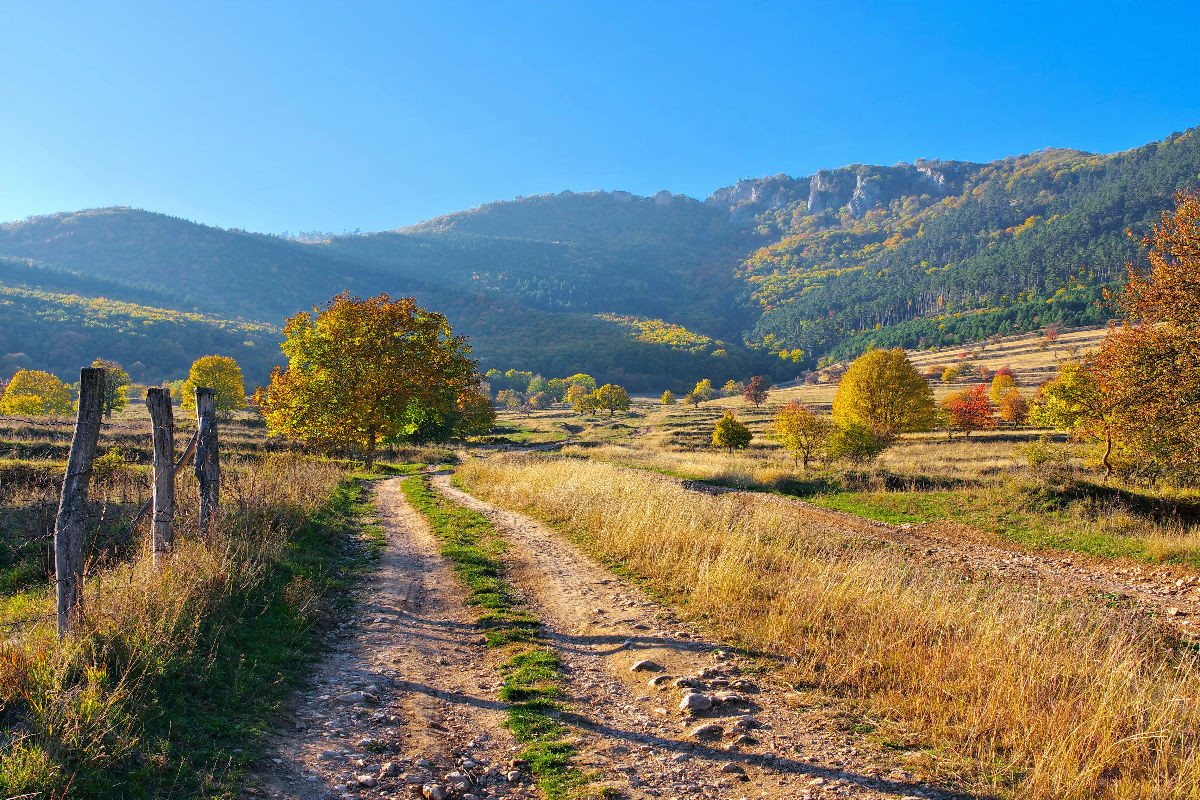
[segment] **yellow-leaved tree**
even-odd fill
[[[275,368],[269,387],[259,387],[253,398],[272,432],[294,437],[326,451],[360,455],[372,468],[378,444],[408,441],[438,441],[489,429],[495,417],[491,403],[480,387],[481,380],[464,336],[454,336],[444,315],[419,307],[413,298],[392,299],[386,294],[364,300],[342,293],[311,313],[301,312],[288,319],[281,347],[290,360],[287,369]]]
[[[873,350],[859,357],[843,375],[833,402],[833,420],[842,427],[855,423],[866,425],[879,436],[890,437],[903,432],[930,430],[935,425],[936,413],[932,390],[927,381],[919,374],[902,349],[896,348],[890,350]]]
[[[73,408],[72,392],[58,377],[43,371],[22,369],[16,373],[5,389],[4,393],[0,400],[0,414],[33,416],[59,414],[70,414]]]
[[[184,409],[195,409],[195,388],[202,387],[213,389],[215,394],[215,408],[219,411],[240,410],[246,406],[246,395],[243,378],[239,365],[233,358],[213,355],[199,358],[191,366],[188,377],[181,389],[181,404]]]

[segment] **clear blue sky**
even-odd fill
[[[623,189],[646,195],[664,189],[700,197],[744,177],[784,172],[795,176],[852,162],[889,164],[921,157],[987,160],[1056,145],[1111,153],[1200,124],[1200,5],[1151,3],[809,2],[514,2],[172,2],[4,3],[0,16],[0,220],[110,204],[141,207],[216,225],[263,231],[387,229],[489,201],[560,190]]]

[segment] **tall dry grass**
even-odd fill
[[[135,558],[104,568],[96,565],[85,583],[83,609],[74,632],[63,644],[56,641],[52,592],[40,589],[9,598],[0,607],[0,628],[7,634],[0,644],[0,718],[8,738],[0,748],[0,790],[6,793],[65,791],[74,774],[108,770],[139,747],[139,709],[152,700],[157,683],[213,646],[213,627],[230,605],[268,581],[288,542],[310,514],[325,503],[346,472],[333,463],[285,455],[227,460],[222,472],[222,514],[218,534],[205,543],[187,535],[195,529],[195,483],[182,475],[177,485],[177,547],[165,568],[155,569],[144,544],[135,548]]]
[[[614,559],[749,646],[789,656],[795,680],[856,699],[888,736],[936,746],[943,770],[967,772],[970,789],[1028,798],[1183,798],[1200,796],[1200,677],[1194,657],[1173,651],[1151,624],[1132,615],[985,583],[963,584],[960,579],[906,563],[902,557],[876,543],[806,524],[776,498],[697,495],[657,476],[605,464],[563,458],[512,456],[465,463],[459,472],[468,486],[499,504],[531,512],[581,537],[603,557]]]

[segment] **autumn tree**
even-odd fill
[[[734,397],[742,394],[745,388],[743,384],[731,378],[724,385],[721,390],[721,397]]]
[[[1014,378],[1010,375],[1004,375],[998,374],[992,379],[989,390],[989,396],[992,402],[998,404],[1000,399],[1016,388],[1016,383]]]
[[[940,378],[942,382],[949,383],[956,381],[959,376],[959,368],[952,366],[944,368]]]
[[[948,415],[949,426],[963,432],[967,439],[972,431],[990,429],[996,427],[996,422],[991,401],[988,397],[986,388],[982,383],[965,390],[949,395],[943,399],[941,405]]]
[[[716,397],[716,393],[709,379],[703,379],[697,383],[691,394],[698,398],[699,403],[711,400]]]
[[[555,402],[563,402],[566,398],[567,391],[570,385],[565,379],[557,378],[547,381],[545,391]]]
[[[712,439],[713,445],[717,447],[726,447],[731,453],[734,448],[743,449],[752,441],[752,434],[746,426],[736,419],[731,410],[726,410],[723,416],[715,424]]]
[[[701,397],[693,391],[685,395],[683,399],[685,403],[689,404],[695,409],[701,401]]]
[[[487,430],[494,418],[490,403],[479,389],[480,379],[464,336],[454,336],[444,315],[420,308],[412,298],[392,299],[386,294],[364,300],[342,293],[311,313],[302,312],[288,319],[281,348],[289,359],[288,367],[274,369],[269,387],[259,389],[253,399],[273,432],[295,437],[325,450],[359,453],[371,468],[379,443],[439,440]]]
[[[998,413],[1001,419],[1015,425],[1021,425],[1028,417],[1029,406],[1028,402],[1016,388],[1009,390],[1000,400],[998,404]]]
[[[200,387],[212,388],[215,393],[215,406],[218,411],[240,410],[246,406],[246,396],[241,369],[233,358],[214,355],[199,358],[191,366],[187,380],[183,383],[181,402],[184,409],[195,409],[195,388]]]
[[[116,362],[111,360],[96,358],[89,366],[96,368],[100,368],[105,370],[102,404],[104,416],[109,419],[113,412],[123,410],[128,404],[128,392],[131,381],[127,372]]]
[[[577,383],[570,386],[567,391],[566,396],[566,402],[578,413],[584,413],[587,411],[589,392],[583,385]]]
[[[930,430],[935,422],[936,414],[932,391],[927,381],[920,375],[900,348],[889,350],[873,350],[859,357],[843,375],[833,402],[833,420],[842,427],[854,421],[867,425],[883,437],[891,437],[902,432]]]
[[[595,392],[596,408],[609,411],[611,417],[615,411],[629,411],[631,404],[626,388],[613,384],[605,384]]]
[[[54,375],[43,371],[21,369],[14,375],[5,388],[4,394],[0,399],[0,414],[34,416],[71,414],[73,407],[73,401],[71,389]]]
[[[677,403],[674,393],[669,390],[663,392],[661,399],[661,405],[673,405]]]
[[[1105,450],[1101,460],[1105,468],[1105,481],[1111,476],[1113,469],[1111,458],[1115,439],[1119,432],[1119,412],[1123,401],[1120,396],[1106,391],[1099,376],[1081,362],[1067,362],[1062,364],[1056,377],[1039,388],[1029,419],[1036,425],[1074,433],[1083,438],[1091,438],[1105,443]]]
[[[832,424],[828,418],[818,415],[808,407],[797,401],[793,401],[777,410],[774,420],[775,437],[802,467],[806,472],[810,460],[815,456],[824,452],[828,445]]]
[[[769,393],[770,385],[763,376],[753,376],[745,388],[743,395],[746,400],[754,404],[757,409],[767,398]]]
[[[597,389],[597,381],[591,376],[584,373],[577,373],[564,379],[568,387],[572,385],[581,385],[589,392]]]
[[[524,401],[523,397],[517,392],[510,389],[503,389],[496,394],[496,404],[509,409],[517,408],[522,405]]]

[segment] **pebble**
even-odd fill
[[[714,724],[705,724],[694,728],[691,732],[691,736],[698,738],[717,738],[723,735],[724,730],[720,725]]]
[[[392,760],[382,765],[380,772],[380,777],[391,777],[399,774],[400,768],[398,764]]]
[[[357,775],[355,779],[359,786],[370,788],[376,786],[376,779],[370,775],[365,774],[361,775]]]
[[[661,672],[664,668],[659,664],[649,659],[645,659],[637,662],[632,665],[629,670],[631,672],[639,672],[643,671],[654,672]]]
[[[672,682],[672,686],[676,688],[689,688],[700,689],[705,688],[703,683],[693,678],[681,677],[676,679]]]
[[[678,710],[689,713],[695,713],[711,709],[713,704],[711,699],[707,696],[703,694],[693,692],[684,696],[680,702]]]
[[[437,784],[425,784],[422,788],[422,794],[426,800],[447,800],[449,793],[445,788]]]
[[[362,691],[355,691],[338,696],[336,700],[339,704],[348,705],[352,705],[361,703],[374,704],[380,703],[378,697],[368,692]]]
[[[465,775],[459,772],[451,772],[444,777],[449,784],[455,789],[460,792],[465,791],[470,785],[470,779]]]
[[[722,766],[721,771],[722,773],[735,774],[744,774],[745,770],[739,765],[733,762],[729,762]]]
[[[323,750],[319,756],[321,760],[334,760],[342,757],[342,753],[334,750]]]
[[[654,687],[659,687],[670,682],[672,680],[671,676],[664,674],[660,674],[653,677],[648,681],[648,685]]]

